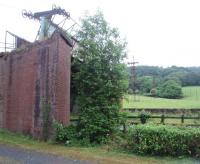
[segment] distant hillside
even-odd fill
[[[143,65],[145,66],[136,66],[137,81],[136,84],[140,89],[140,85],[141,81],[149,81],[149,86],[150,84],[150,80],[153,83],[151,87],[157,86],[159,84],[167,80],[172,79],[176,81],[182,85],[183,86],[199,86],[200,84],[200,67],[180,67],[174,66],[165,68],[156,66],[147,66]],[[129,74],[131,75],[130,73],[131,67],[128,67]]]

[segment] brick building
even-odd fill
[[[50,106],[50,112],[49,117],[51,121],[54,119],[67,125],[69,123],[70,109],[70,83],[71,61],[71,53],[72,45],[70,40],[62,34],[56,31],[49,39],[42,41],[38,41],[29,44],[20,49],[20,48],[8,53],[0,53],[0,128],[5,128],[12,131],[26,133],[38,137],[42,136],[42,129],[44,122],[43,115],[45,109],[44,104],[48,103]]]

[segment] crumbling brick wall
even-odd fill
[[[59,33],[55,33],[50,39],[40,42],[36,42],[25,47],[25,49],[19,50],[6,54],[0,54],[0,127],[6,128],[13,131],[27,133],[37,137],[41,137],[43,122],[42,115],[44,102],[48,102],[51,106],[51,118],[63,123],[65,125],[69,123],[70,107],[70,81],[71,59],[71,47],[68,43]]]

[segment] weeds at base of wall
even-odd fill
[[[90,144],[89,139],[85,138],[81,138],[76,125],[62,126],[64,125],[56,121],[54,122],[53,123],[54,130],[55,132],[54,137],[54,141],[57,143],[63,144],[67,146],[78,146],[85,147],[83,146],[91,147],[89,146],[94,146],[96,145],[91,143]]]
[[[130,153],[134,153],[142,155],[170,156],[173,156],[181,158],[186,157],[191,157],[200,158],[200,128],[179,127],[166,125],[158,125],[152,124],[136,125],[127,130],[125,133],[120,130],[108,138],[106,144],[91,144],[85,140],[80,139],[78,131],[76,126],[72,125],[65,127],[61,124],[58,123],[54,124],[55,132],[55,140],[57,143],[64,144],[67,146],[86,146],[88,147],[99,146],[108,151],[112,150],[116,151],[120,151]]]

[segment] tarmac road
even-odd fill
[[[86,161],[76,160],[55,155],[48,154],[36,152],[37,151],[33,151],[22,149],[23,148],[14,147],[3,145],[0,144],[0,164],[92,164],[92,162],[88,161]]]

